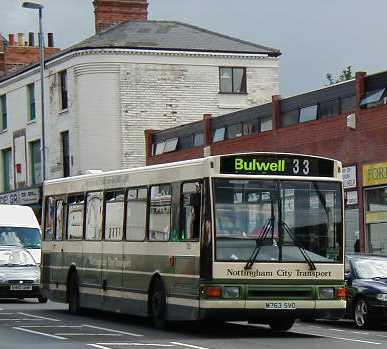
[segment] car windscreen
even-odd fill
[[[0,250],[0,267],[4,267],[6,266],[10,267],[19,266],[35,266],[36,264],[32,256],[27,251],[20,249],[12,249],[8,250]]]
[[[354,261],[354,265],[356,272],[359,277],[363,279],[380,278],[387,278],[387,259],[372,259],[360,258]]]
[[[15,246],[21,247],[29,249],[41,249],[41,237],[39,229],[35,228],[19,227],[0,227],[0,245]]]

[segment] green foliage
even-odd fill
[[[331,85],[335,84],[349,80],[353,79],[355,76],[353,75],[352,68],[351,66],[347,66],[346,68],[342,70],[342,72],[334,77],[331,73],[327,73],[326,76],[328,83],[327,85]]]

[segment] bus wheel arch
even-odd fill
[[[148,315],[153,324],[156,328],[163,329],[167,328],[167,291],[163,280],[159,273],[155,273],[152,277],[148,291]]]

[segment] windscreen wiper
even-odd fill
[[[244,268],[246,270],[251,269],[256,260],[257,257],[262,246],[262,242],[267,236],[270,230],[274,229],[274,218],[269,218],[263,229],[262,234],[254,241],[256,241],[256,245]]]
[[[316,267],[309,255],[303,247],[296,243],[296,240],[292,232],[290,227],[283,221],[280,222],[283,228],[293,241],[294,245],[295,246],[299,249],[304,258],[309,266],[310,270],[316,270]]]

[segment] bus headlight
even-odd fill
[[[319,299],[323,299],[327,300],[330,299],[334,299],[334,297],[335,293],[334,288],[330,288],[326,287],[324,288],[319,288]]]
[[[236,299],[240,297],[240,289],[239,287],[229,286],[225,286],[223,289],[223,298],[230,299]]]
[[[376,297],[378,300],[385,302],[387,302],[387,294],[385,293],[380,293],[382,294],[377,294]]]

